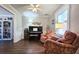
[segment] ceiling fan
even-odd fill
[[[41,10],[40,7],[40,5],[38,4],[30,4],[30,8],[27,9],[29,9],[33,11],[33,12],[37,12]]]

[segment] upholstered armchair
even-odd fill
[[[76,52],[79,46],[79,36],[76,34],[72,32],[68,31],[67,30],[62,38],[55,38],[55,36],[53,40],[53,38],[51,39],[47,39],[47,40],[44,44],[45,49],[45,53],[54,53],[59,54],[57,53],[62,54],[71,54]]]
[[[41,34],[40,42],[41,40],[41,42],[45,42],[47,39],[52,38],[54,35],[54,33],[50,30],[48,31],[44,34]],[[54,39],[55,38],[53,38],[53,39]]]

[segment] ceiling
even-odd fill
[[[40,5],[40,9],[42,10],[38,11],[38,13],[46,15],[49,15],[55,12],[57,8],[58,9],[61,5],[62,4],[38,4]],[[12,4],[13,7],[22,13],[28,11],[28,8],[32,7],[29,5],[31,4]]]
[[[30,5],[28,4],[10,4],[16,9],[21,8],[22,7]]]

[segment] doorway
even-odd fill
[[[0,49],[1,47],[1,46],[6,45],[6,42],[9,46],[10,45],[13,43],[13,31],[14,33],[13,28],[14,30],[13,25],[13,14],[4,8],[0,6]]]

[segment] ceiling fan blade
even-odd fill
[[[39,4],[37,4],[36,7],[37,9],[39,6]]]
[[[35,6],[32,4],[29,5],[34,8]]]
[[[37,8],[38,11],[39,9],[39,11],[43,9]]]
[[[31,10],[34,8],[27,8]]]

